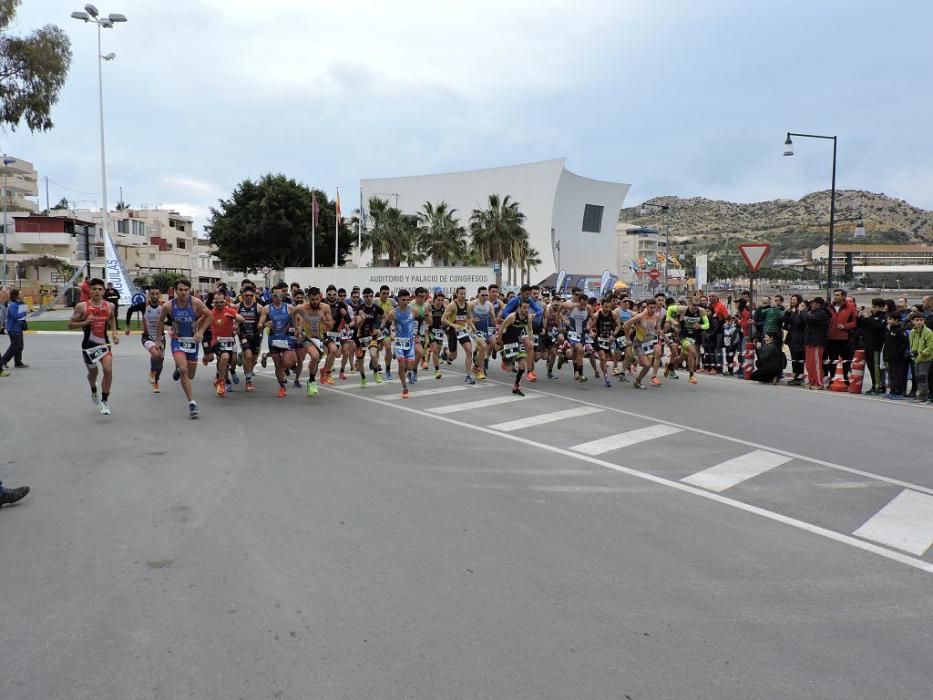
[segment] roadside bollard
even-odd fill
[[[862,349],[855,349],[850,371],[850,381],[848,389],[849,393],[858,394],[862,393],[865,362],[865,351]]]
[[[744,379],[750,380],[754,368],[755,354],[755,342],[748,337],[745,342],[745,348],[743,374]]]

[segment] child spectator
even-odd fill
[[[916,390],[916,396],[913,400],[914,403],[923,403],[929,401],[929,391],[928,380],[931,364],[933,360],[933,330],[925,325],[923,313],[915,312],[909,316],[912,326],[909,337],[909,352],[914,364],[914,386]]]
[[[887,317],[887,327],[882,354],[887,367],[888,377],[888,399],[897,400],[902,400],[906,389],[906,370],[909,347],[907,333],[899,314],[892,314]]]

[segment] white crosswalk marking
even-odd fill
[[[571,450],[593,456],[649,440],[670,435],[681,432],[681,429],[666,425],[660,424],[637,429],[573,446]]]
[[[541,398],[541,394],[529,394],[524,397],[512,395],[498,397],[457,404],[446,405],[427,409],[428,412],[442,415],[457,412],[488,407],[530,399]]]
[[[905,489],[852,534],[856,536],[893,547],[920,556],[924,555],[933,543],[933,497]]]
[[[791,460],[790,457],[762,450],[756,450],[685,477],[682,481],[711,491],[720,492],[768,471]]]
[[[464,385],[447,386],[429,389],[410,389],[409,398],[416,398],[454,392],[478,389],[490,385],[478,384],[474,386]],[[402,398],[399,394],[389,394],[376,397],[383,400],[394,400]]]
[[[532,427],[571,418],[581,417],[595,413],[603,412],[603,409],[589,406],[581,406],[581,407],[558,411],[550,413],[544,413],[526,418],[509,421],[491,425],[487,427],[497,430],[508,432]]]

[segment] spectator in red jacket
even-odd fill
[[[708,299],[708,307],[717,318],[723,323],[729,316],[729,312],[727,306],[721,301],[716,293],[710,293]]]
[[[828,309],[830,316],[830,322],[827,335],[826,353],[824,359],[824,376],[832,377],[836,360],[841,358],[843,362],[843,377],[847,385],[853,352],[852,335],[856,327],[858,319],[858,313],[857,306],[846,299],[846,292],[842,289],[834,289],[832,301]]]

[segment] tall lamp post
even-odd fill
[[[671,206],[662,204],[642,203],[640,213],[643,216],[648,214],[648,207],[662,211],[665,215],[665,261],[663,270],[664,290],[667,295],[669,284],[668,273],[668,264],[670,253],[670,218]]]
[[[8,245],[7,232],[8,226],[7,209],[8,187],[7,189],[8,179],[8,166],[16,162],[16,158],[12,158],[4,156],[2,161],[3,165],[3,191],[2,195],[3,203],[3,267],[2,281],[4,287],[8,281]]]
[[[97,8],[91,4],[86,4],[83,11],[76,11],[71,13],[71,17],[86,23],[90,22],[97,25],[98,53],[99,107],[100,140],[101,162],[102,197],[102,229],[107,235],[109,214],[107,196],[104,120],[102,88],[102,60],[109,61],[115,59],[115,54],[109,53],[104,56],[101,52],[101,29],[112,29],[118,23],[123,23],[127,21],[126,15],[116,13],[110,14],[105,17],[101,16]]]
[[[832,297],[833,281],[834,230],[835,220],[836,176],[837,136],[830,136],[787,132],[783,156],[794,156],[792,136],[828,140],[832,140],[833,147],[832,177],[830,211],[828,251],[827,272],[827,304]]]

